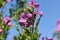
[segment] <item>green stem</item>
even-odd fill
[[[60,33],[58,33],[58,40],[60,40]]]
[[[34,29],[37,36],[38,34],[38,25],[41,19],[41,15],[39,19],[38,18],[35,25],[35,29]],[[38,36],[37,39],[38,40]]]
[[[4,40],[5,38],[5,26],[4,24],[3,35]]]
[[[7,36],[5,34],[8,28],[4,23],[3,35],[4,40],[5,40],[5,36]]]

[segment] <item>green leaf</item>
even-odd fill
[[[4,0],[0,0],[0,3],[4,2],[2,1]]]
[[[30,30],[26,28],[22,28],[24,29],[24,33],[30,36],[32,34]]]
[[[6,1],[0,0],[0,8],[4,6],[6,3]]]
[[[12,13],[13,9],[10,8],[9,11],[10,9],[10,17],[14,17],[16,15]]]
[[[19,8],[17,11],[19,12],[19,16],[23,11],[23,8]]]
[[[34,8],[32,7],[28,7],[28,11],[31,13],[35,12],[34,11]]]

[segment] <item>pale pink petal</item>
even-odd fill
[[[12,26],[12,22],[10,22],[6,25],[11,26]]]

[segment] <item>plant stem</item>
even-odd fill
[[[58,33],[58,40],[60,40],[60,33]]]

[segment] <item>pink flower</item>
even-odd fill
[[[10,17],[5,17],[7,18],[3,18],[3,20],[6,24],[9,20],[10,22]]]
[[[26,18],[26,14],[27,15],[24,11],[20,16],[20,18]]]
[[[37,8],[39,8],[39,4],[38,3],[34,3],[34,7]]]
[[[32,1],[27,4],[30,6],[34,6],[35,1]]]
[[[41,10],[40,12],[40,16],[43,16],[43,12]]]
[[[0,35],[2,33],[2,29],[0,27]]]
[[[32,3],[30,2],[27,4],[30,6],[32,6]]]
[[[33,17],[34,16],[30,13],[28,14],[27,15],[28,19],[32,19]]]
[[[60,18],[57,22],[57,30],[56,31],[60,32]]]
[[[30,6],[34,6],[35,8],[39,8],[39,4],[34,1],[32,1],[27,4]]]
[[[26,27],[28,26],[28,25],[27,21],[26,23],[21,24]]]
[[[19,22],[22,23],[26,23],[26,19],[20,18]]]
[[[43,12],[42,11],[38,11],[38,14],[41,16],[43,16]]]
[[[13,0],[7,0],[7,2],[11,2]]]
[[[37,10],[35,13],[34,11],[34,19],[36,16],[36,14],[38,14]]]
[[[22,18],[20,18],[19,22],[21,22],[19,23],[23,25],[21,26],[27,26],[27,24],[28,24],[26,19]]]
[[[10,22],[6,25],[11,26],[12,26],[12,22]]]

